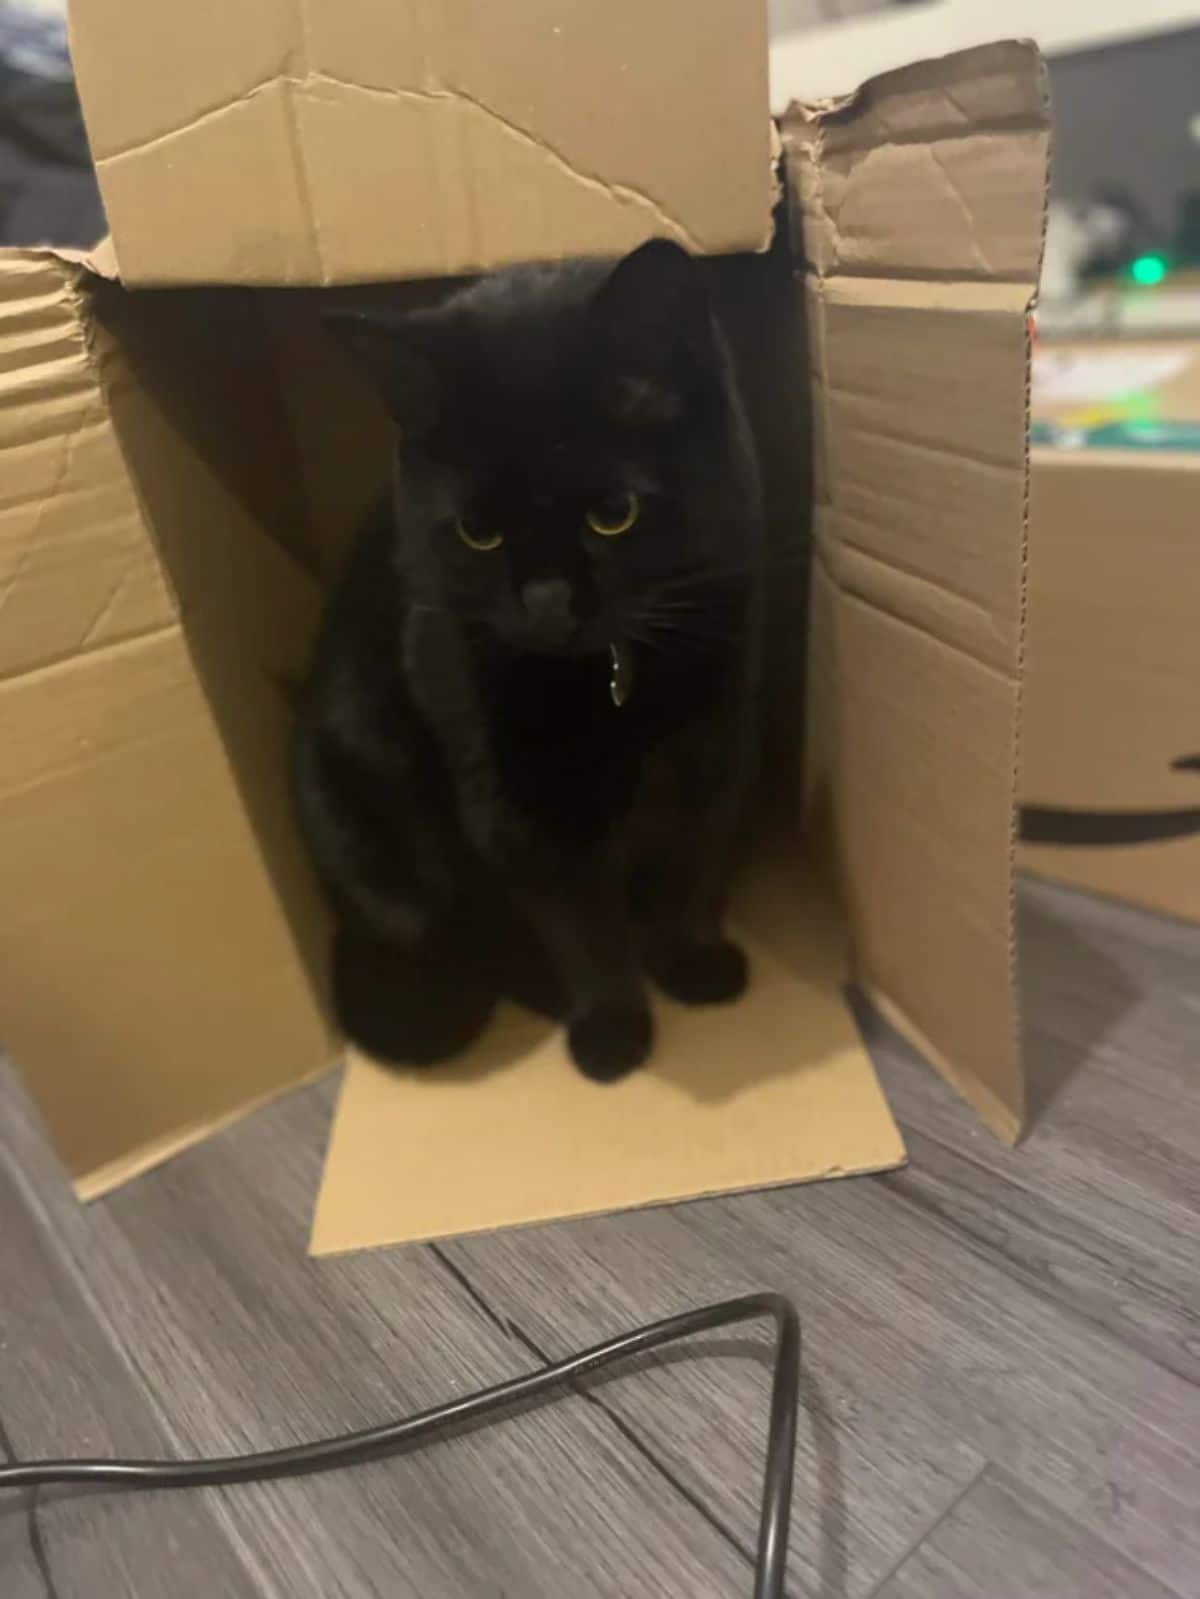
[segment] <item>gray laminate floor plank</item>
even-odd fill
[[[435,1257],[423,1250],[318,1261],[305,1258],[305,1237],[329,1113],[329,1087],[298,1093],[84,1212],[65,1193],[10,1081],[0,1114],[8,1117],[7,1140],[49,1206],[57,1246],[89,1294],[159,1419],[169,1419],[172,1447],[181,1452],[220,1452],[292,1442],[408,1412],[529,1368],[536,1361],[497,1331]],[[577,1396],[423,1452],[321,1476],[224,1490],[221,1507],[271,1595],[317,1599],[364,1595],[411,1596],[690,1596],[741,1592],[750,1574],[746,1554],[663,1477],[606,1416]],[[200,1583],[172,1589],[179,1599],[214,1591]]]
[[[169,1447],[213,1450],[369,1422],[506,1374],[657,1313],[766,1284],[791,1290],[805,1317],[805,1391],[790,1592],[816,1599],[1069,1599],[1075,1592],[1138,1599],[1194,1599],[1200,1570],[1200,931],[1032,884],[1021,891],[1025,1038],[1041,1114],[1020,1151],[1004,1150],[875,1018],[864,1018],[874,1055],[911,1145],[912,1165],[901,1173],[314,1263],[302,1253],[330,1104],[328,1084],[293,1096],[89,1211],[75,1208],[18,1091],[0,1085],[0,1144],[28,1193],[48,1271],[99,1348],[121,1352],[105,1394],[133,1381]],[[748,1334],[609,1382],[495,1432],[470,1434],[434,1452],[308,1482],[252,1488],[196,1501],[234,1575],[270,1595],[350,1595],[733,1594],[747,1591],[765,1431],[768,1374],[763,1337]],[[12,1548],[17,1599],[39,1578],[20,1515],[0,1516],[0,1558]],[[56,1442],[50,1415],[25,1428],[19,1448]]]
[[[1193,1381],[1200,1375],[1200,1309],[1196,1289],[1196,1233],[1200,1198],[1200,931],[1043,885],[1025,884],[1021,901],[1025,1053],[1041,1111],[1017,1153],[988,1136],[958,1099],[875,1018],[863,1010],[859,1016],[909,1140],[914,1191],[925,1185],[929,1204],[950,1210],[967,1239],[981,1230],[1046,1292],[1097,1317],[1132,1346]]]
[[[1029,881],[1021,886],[1019,921],[1025,1056],[1035,1114],[1018,1159],[984,1131],[962,1104],[865,1012],[861,1013],[869,1041],[879,1051],[890,1098],[903,1120],[1003,1173],[1015,1185],[1050,1194],[1061,1208],[1122,1232],[1132,1219],[1148,1247],[1181,1263],[1191,1256],[1186,1236],[1200,1201],[1200,930]]]
[[[491,1299],[538,1338],[567,1343],[598,1318],[632,1316],[638,1306],[665,1311],[706,1292],[733,1292],[766,1282],[792,1290],[805,1311],[810,1366],[834,1419],[843,1505],[831,1513],[813,1452],[800,1463],[796,1577],[810,1587],[829,1549],[817,1531],[822,1517],[842,1527],[845,1592],[865,1592],[923,1515],[932,1522],[971,1470],[953,1447],[1004,1463],[1053,1504],[1183,1594],[1200,1568],[1200,1389],[1196,1388],[1200,1214],[1195,1181],[1200,1144],[1200,1033],[1192,1026],[1200,971],[1200,934],[1036,886],[1023,891],[1028,1044],[1033,1072],[1050,1072],[1057,1090],[1023,1148],[1007,1151],[884,1028],[872,1027],[873,1048],[895,1106],[912,1137],[912,1167],[880,1179],[830,1184],[451,1244],[448,1251]],[[761,1371],[714,1374],[681,1369],[612,1398],[630,1424],[644,1430],[669,1413],[671,1467],[733,1515],[746,1517],[765,1382]],[[921,1470],[945,1472],[941,1495],[912,1493]],[[906,1479],[901,1462],[907,1449],[918,1470]]]
[[[889,1368],[863,1369],[877,1355],[846,1334],[840,1290],[827,1278],[798,1287],[763,1254],[776,1254],[777,1244],[738,1214],[731,1220],[729,1254],[672,1210],[574,1225],[572,1232],[511,1235],[488,1250],[464,1239],[443,1248],[495,1310],[552,1354],[651,1316],[768,1285],[792,1287],[805,1319],[804,1415],[800,1427],[790,1569],[795,1593],[842,1599],[865,1594],[980,1473],[987,1459],[959,1429],[942,1425],[890,1379]],[[605,1384],[603,1401],[652,1448],[667,1468],[746,1539],[752,1535],[760,1488],[770,1381],[766,1338],[718,1336],[699,1342],[687,1358],[653,1366],[633,1379]]]
[[[171,1446],[148,1401],[110,1341],[103,1324],[45,1236],[0,1151],[0,1451],[9,1461],[51,1455],[161,1455]],[[36,1495],[24,1493],[0,1501],[0,1592],[8,1599],[125,1599],[172,1599],[180,1593],[208,1593],[226,1599],[249,1599],[261,1592],[209,1496],[158,1496],[46,1490]]]
[[[1006,1599],[1013,1594],[1025,1599],[1173,1599],[1171,1593],[1100,1540],[997,1471],[989,1470],[956,1504],[930,1536],[880,1589],[874,1599]]]

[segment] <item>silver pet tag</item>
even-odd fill
[[[628,648],[614,644],[610,645],[611,674],[610,679],[610,696],[615,707],[620,708],[627,702],[633,686],[633,665],[632,656]]]

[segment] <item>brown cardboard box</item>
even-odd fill
[[[797,374],[787,339],[763,336],[807,310],[818,480],[809,665],[808,862],[790,833],[748,883],[739,912],[756,959],[753,995],[709,1024],[667,1014],[655,1065],[627,1088],[598,1092],[572,1074],[559,1045],[509,1018],[462,1067],[413,1079],[354,1061],[347,1073],[317,1225],[324,1249],[896,1163],[903,1150],[841,999],[843,935],[816,888],[821,850],[837,867],[859,981],[1005,1137],[1023,1117],[1011,950],[1011,845],[1024,560],[1026,325],[1038,268],[1048,132],[1041,67],[1033,48],[1014,43],[888,74],[843,104],[793,112],[783,121],[798,277],[781,251],[728,264],[743,364],[764,416],[774,528],[787,574],[810,508],[795,470],[809,439],[785,400]],[[290,816],[283,775],[290,695],[306,658],[325,580],[356,512],[342,488],[383,471],[376,424],[315,339],[307,298],[230,288],[127,294],[78,262],[27,251],[0,262],[0,577],[0,882],[0,1023],[82,1194],[95,1194],[338,1057],[323,1009],[325,922]],[[337,227],[319,208],[320,258],[297,246],[289,175],[278,208],[256,212],[264,249],[241,271],[222,190],[259,147],[240,119],[312,86],[287,36],[263,37],[240,12],[193,42],[210,100],[117,127],[101,169],[122,264],[155,279],[397,276],[589,247],[615,253],[663,222],[608,202],[580,232],[576,181],[513,211],[513,227],[431,257],[429,231],[494,169],[473,142],[358,255],[354,242],[380,197],[335,140],[313,135],[348,193]],[[668,103],[651,112],[644,91],[625,121],[673,131],[690,238],[710,245],[755,244],[768,228],[761,59],[729,31],[720,118],[708,106],[709,67],[666,85],[676,41],[657,34],[674,6],[637,9],[638,77]],[[117,25],[102,0],[77,0],[73,22],[90,121],[104,74],[128,90],[134,37],[141,77],[156,78],[155,26]],[[619,164],[595,149],[588,167],[646,194],[663,174],[654,140],[607,118]],[[416,1205],[403,1170],[417,1159],[478,1174],[466,1207]],[[377,136],[374,94],[335,96],[347,151]],[[199,150],[181,179],[194,228],[165,195],[154,151]],[[420,81],[421,50],[397,36],[380,55],[399,82]],[[800,728],[787,646],[777,650],[779,725]],[[325,13],[313,36],[350,50],[359,8]],[[572,9],[526,0],[505,14],[564,26]],[[611,39],[591,79],[586,55],[570,58],[580,101],[611,65]],[[541,104],[516,49],[509,88]],[[304,106],[288,125],[308,151]],[[604,25],[633,39],[617,8]]]
[[[1039,347],[1034,395],[1035,436],[1056,439],[1033,450],[1030,544],[1030,637],[1022,746],[1022,864],[1031,872],[1200,922],[1200,561],[1200,343],[1153,342]]]
[[[73,0],[70,10],[72,54],[90,142],[125,282],[336,283],[462,274],[517,260],[620,252],[653,235],[671,236],[700,253],[762,247],[769,237],[770,151],[766,99],[765,7],[740,0],[707,0],[700,19],[689,0],[579,6],[548,0],[489,6],[469,1],[261,0],[179,7],[143,0]]]

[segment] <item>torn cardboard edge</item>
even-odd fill
[[[894,279],[926,284],[931,297],[938,284],[973,282],[1025,284],[1032,304],[1039,279],[1046,221],[1045,188],[1037,199],[1039,230],[1027,226],[1033,167],[1048,171],[1049,92],[1047,71],[1032,41],[1004,41],[894,68],[841,97],[809,105],[793,103],[781,119],[786,147],[800,156],[799,181],[802,204],[795,213],[800,251],[819,284],[838,278]],[[1013,160],[987,163],[975,160],[987,142],[1009,141]],[[915,182],[925,225],[913,227],[910,208]],[[972,178],[972,204],[968,204],[960,179]]]
[[[72,0],[69,11],[72,57],[104,202],[128,282],[141,286],[191,283],[328,284],[466,275],[523,260],[620,254],[659,232],[708,253],[763,248],[769,238],[766,11],[734,0],[713,0],[698,31],[686,0],[612,10],[473,17],[467,29],[452,7],[367,9],[343,33],[332,20],[269,7],[218,38],[198,14],[170,25],[152,0],[124,0],[118,29],[110,0]],[[663,75],[687,40],[688,72]],[[120,48],[119,38],[135,35],[138,51]]]
[[[28,247],[31,254],[42,254],[79,268],[86,272],[111,281],[119,281],[121,276],[114,242],[110,233],[89,250],[57,245],[41,245]]]

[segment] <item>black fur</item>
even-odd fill
[[[611,1080],[642,1062],[652,1045],[643,971],[686,1003],[726,1002],[745,986],[745,958],[721,933],[731,840],[752,756],[761,623],[761,538],[757,466],[727,352],[709,307],[703,268],[675,246],[657,240],[617,263],[515,269],[478,282],[432,312],[337,314],[334,329],[369,367],[397,422],[396,494],[362,533],[328,614],[295,744],[299,818],[339,915],[334,995],[348,1034],[389,1058],[423,1063],[456,1052],[477,1033],[502,989],[566,1015],[573,1057],[589,1076]],[[587,525],[590,507],[611,527],[634,494],[639,516],[626,534],[604,538]],[[615,646],[626,702],[612,699]]]

